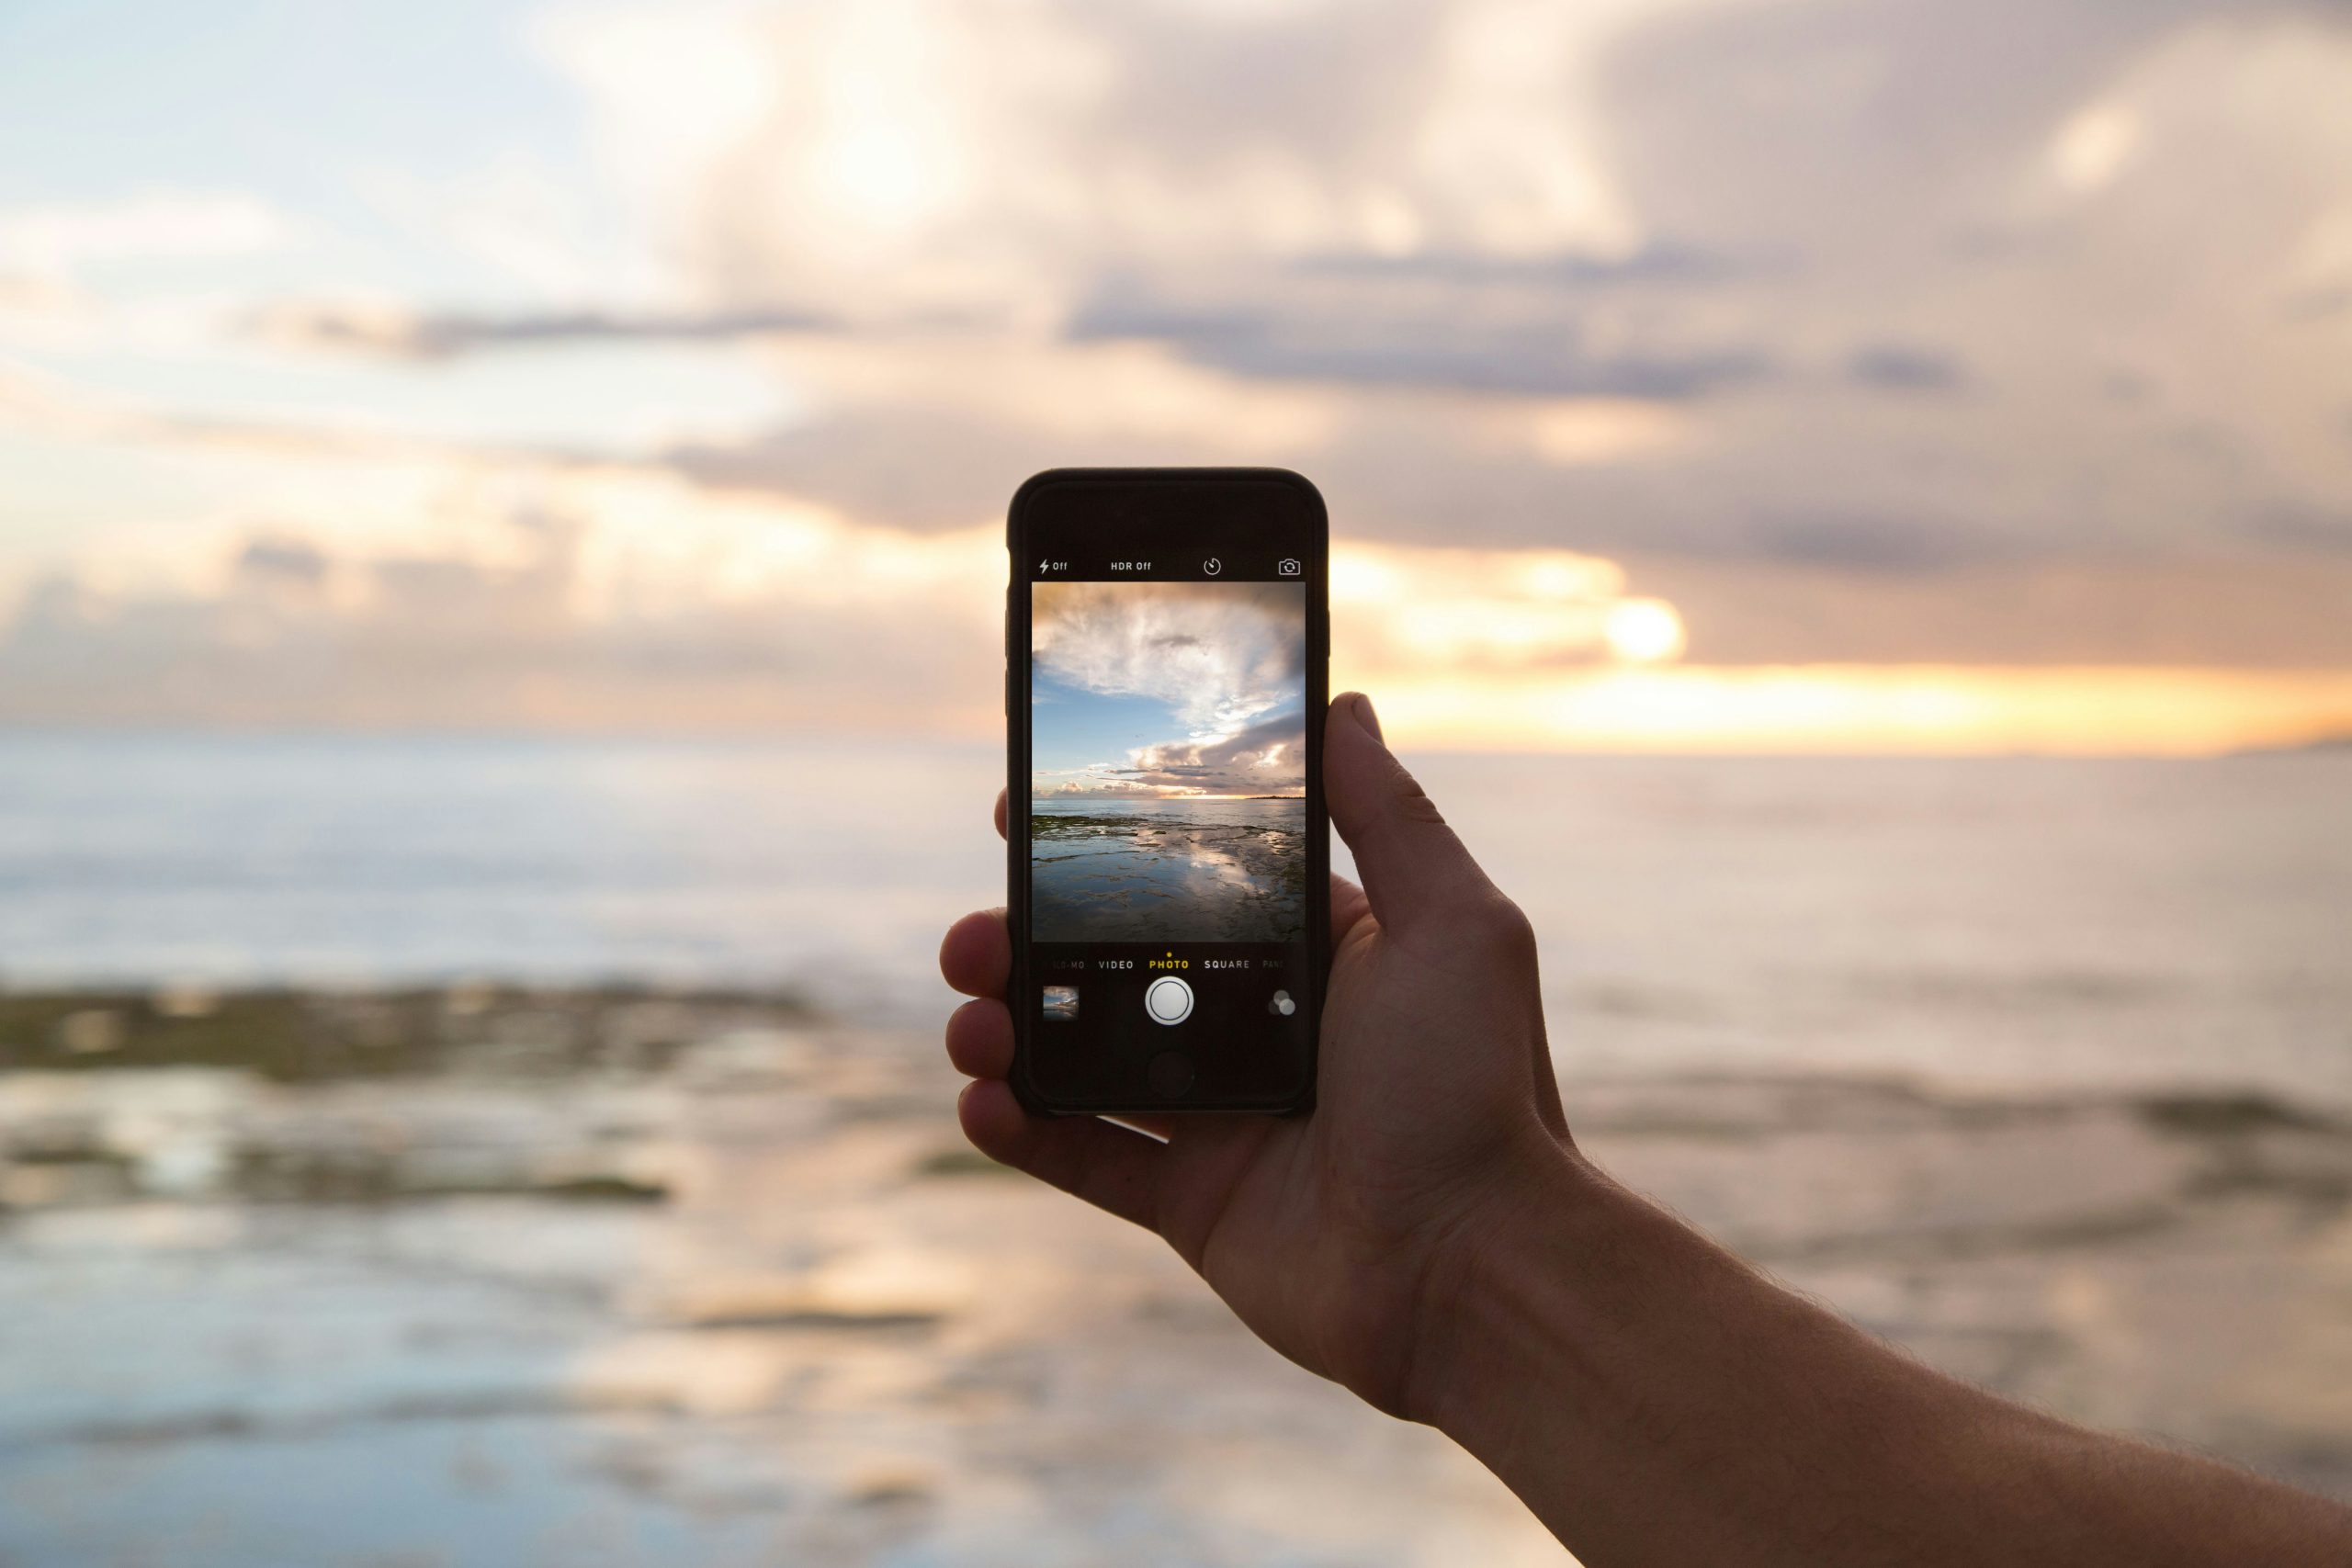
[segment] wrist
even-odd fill
[[[1727,1254],[1666,1212],[1614,1182],[1571,1148],[1558,1146],[1502,1189],[1479,1227],[1467,1228],[1430,1292],[1404,1413],[1443,1432],[1498,1475],[1570,1548],[1592,1561],[1704,1562],[1757,1560],[1763,1544],[1742,1534],[1799,1496],[1866,1494],[1908,1450],[1887,1432],[1923,1428],[1938,1382]]]
[[[1499,1161],[1427,1262],[1418,1304],[1410,1364],[1396,1415],[1438,1428],[1468,1446],[1467,1419],[1490,1403],[1481,1393],[1532,1348],[1510,1344],[1541,1325],[1553,1308],[1528,1300],[1531,1291],[1547,1294],[1572,1282],[1557,1277],[1557,1262],[1577,1255],[1577,1236],[1593,1237],[1614,1220],[1613,1210],[1633,1200],[1574,1149],[1545,1135],[1530,1137]]]

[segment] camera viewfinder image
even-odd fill
[[[1153,941],[1297,942],[1306,931],[1305,590],[1301,582],[1039,582],[1033,590],[1032,773],[1030,812],[1032,936],[1045,942]]]
[[[1042,1015],[1047,1021],[1073,1021],[1079,1017],[1079,991],[1075,986],[1047,986],[1043,987]]]

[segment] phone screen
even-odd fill
[[[1328,898],[1328,851],[1319,783],[1324,555],[1320,508],[1302,481],[1187,479],[1164,474],[1123,480],[1114,473],[1015,518],[1025,657],[1013,682],[1025,712],[1008,825],[1020,871],[1015,877],[1030,1088],[1069,1106],[1287,1105],[1310,1079]]]

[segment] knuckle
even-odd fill
[[[1396,768],[1391,796],[1393,812],[1403,821],[1433,826],[1444,826],[1444,818],[1439,807],[1410,773],[1400,765]]]
[[[1511,960],[1532,959],[1536,951],[1536,937],[1532,922],[1516,903],[1499,893],[1493,893],[1482,901],[1476,918],[1476,928],[1482,942],[1498,955]]]

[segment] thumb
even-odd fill
[[[1325,786],[1332,822],[1354,855],[1372,909],[1385,929],[1401,933],[1412,926],[1498,900],[1499,895],[1419,784],[1385,745],[1370,699],[1357,692],[1336,698],[1327,717],[1324,750]]]

